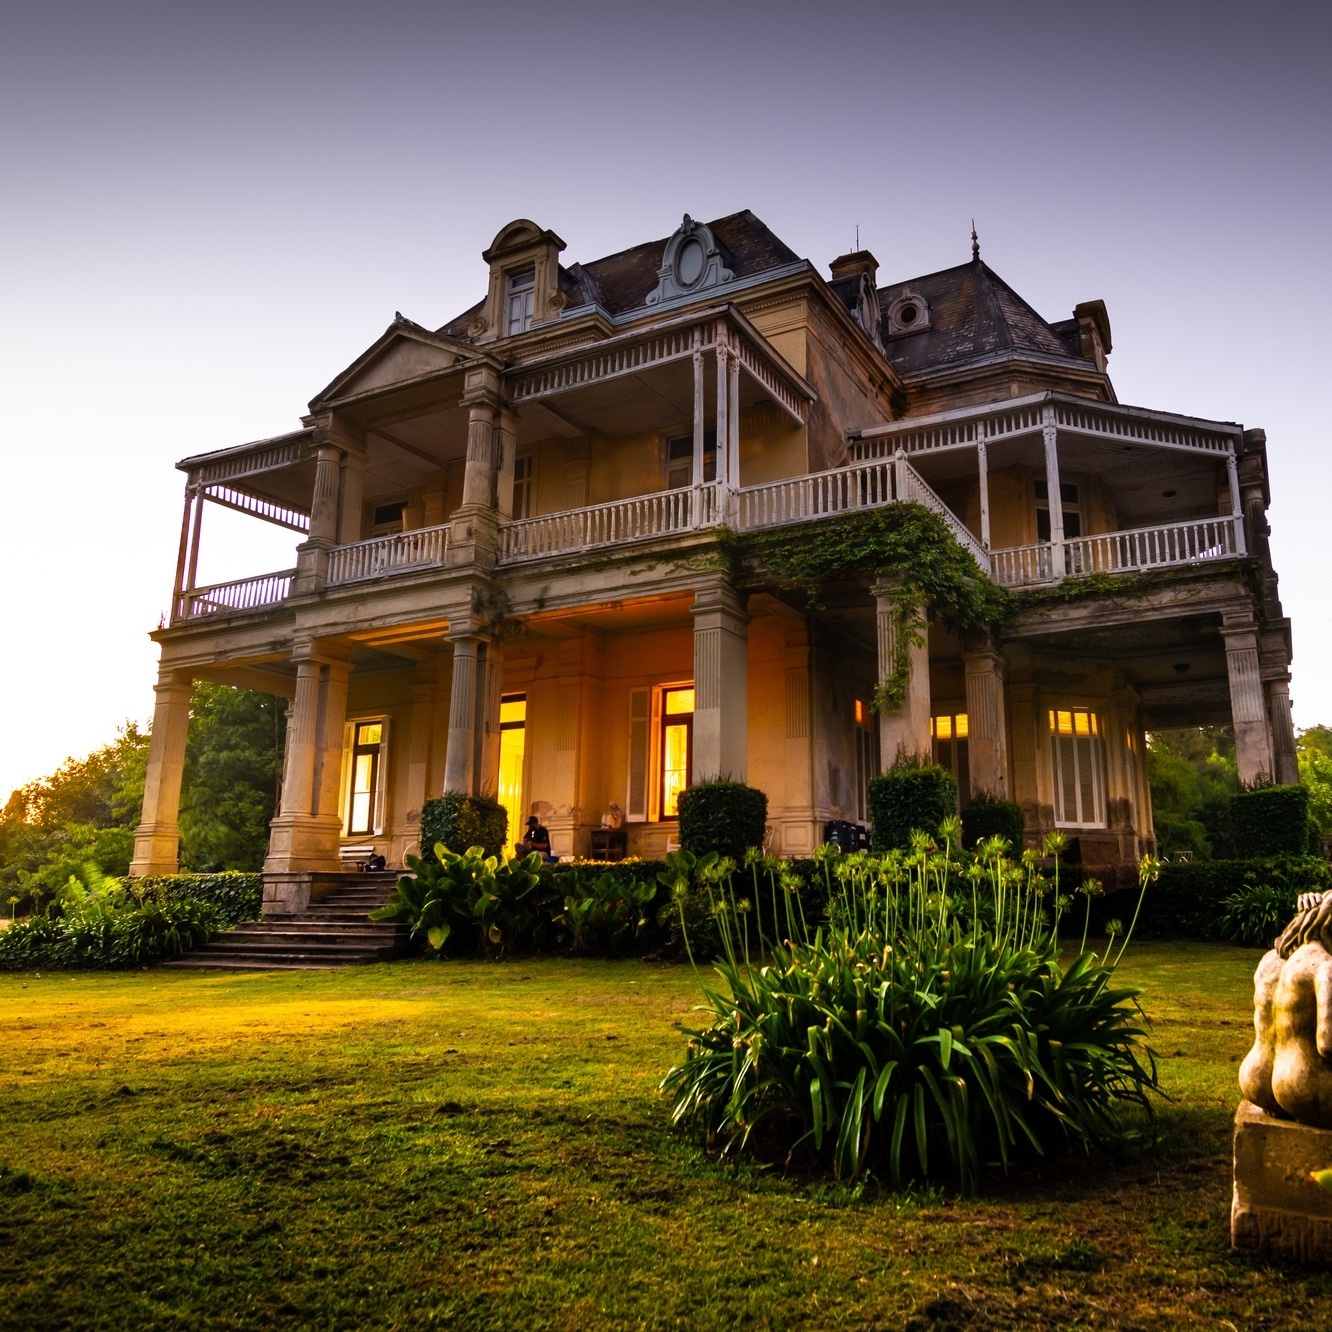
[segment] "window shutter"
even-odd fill
[[[630,694],[629,745],[628,776],[626,803],[626,819],[630,821],[646,821],[648,814],[648,792],[650,693],[649,689],[632,689]]]

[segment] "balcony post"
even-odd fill
[[[1065,571],[1063,510],[1057,449],[1057,428],[1054,404],[1047,404],[1043,410],[1043,430],[1048,513],[1050,521],[1050,536],[1053,580],[1057,582],[1062,581]]]
[[[729,399],[727,452],[728,462],[725,482],[732,490],[740,488],[740,389],[739,384],[740,362],[737,350],[733,345],[729,358]]]
[[[990,511],[988,481],[988,462],[987,443],[984,422],[977,422],[977,452],[980,516],[980,536],[983,547],[988,551],[991,545]]]
[[[719,580],[696,587],[693,606],[694,686],[695,691],[690,782],[720,778],[742,782],[747,779],[748,704],[748,654],[747,631],[749,618],[743,598],[726,583]]]
[[[1246,555],[1246,543],[1243,518],[1243,506],[1238,471],[1238,464],[1233,445],[1226,457],[1227,476],[1231,503],[1232,524],[1236,546],[1236,554],[1242,556]]]
[[[193,685],[188,673],[173,670],[162,666],[155,690],[155,705],[146,771],[141,820],[135,831],[133,857],[128,871],[134,876],[173,874],[178,870],[180,832],[178,816]]]
[[[964,654],[966,711],[968,716],[968,765],[970,788],[973,799],[982,793],[997,799],[1006,799],[1008,791],[1006,722],[1004,700],[1004,662],[991,640]]]
[[[705,437],[705,400],[704,355],[701,343],[701,331],[696,329],[694,333],[693,370],[693,444],[691,482],[696,491],[703,484]]]
[[[878,658],[878,681],[883,686],[891,678],[902,636],[906,634],[907,676],[905,696],[896,711],[879,711],[880,747],[880,765],[885,770],[892,767],[899,757],[929,760],[932,750],[930,732],[931,700],[927,624],[921,614],[908,623],[902,623],[894,603],[895,585],[886,580],[874,586]]]
[[[1261,676],[1256,624],[1250,619],[1224,616],[1221,632],[1225,644],[1238,775],[1241,786],[1251,786],[1261,779],[1271,780],[1274,776],[1273,747],[1267,712],[1267,701]]]

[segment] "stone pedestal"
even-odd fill
[[[1317,1129],[1272,1117],[1248,1101],[1241,1101],[1235,1117],[1234,1152],[1234,1185],[1231,1222],[1232,1247],[1274,1258],[1321,1264],[1332,1261],[1332,1194],[1311,1179],[1312,1172],[1332,1165],[1332,1130]]]

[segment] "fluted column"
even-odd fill
[[[174,873],[178,870],[180,833],[178,815],[193,687],[189,674],[162,668],[155,690],[155,702],[140,825],[136,827],[130,873],[136,876]]]
[[[983,794],[999,799],[1007,799],[1008,772],[1004,696],[1004,660],[992,646],[983,649],[964,653],[966,709],[968,720],[968,755],[970,788],[973,799]]]
[[[898,646],[904,635],[908,666],[905,696],[896,710],[879,712],[881,766],[887,770],[899,758],[920,757],[928,762],[931,754],[930,717],[931,702],[928,645],[928,628],[922,615],[903,625],[893,602],[894,587],[885,583],[875,586],[878,662],[878,679],[881,686],[891,678],[897,657]]]
[[[737,781],[747,780],[748,700],[748,616],[742,598],[726,584],[716,583],[697,589],[692,612],[694,623],[694,689],[693,746],[690,783],[721,777]]]
[[[478,637],[464,634],[453,638],[453,657],[448,740],[445,758],[444,791],[465,794],[475,793],[478,774],[477,749],[477,702],[478,658],[481,641]]]
[[[500,408],[499,377],[497,371],[487,365],[467,371],[461,404],[468,409],[468,441],[461,503],[451,518],[448,562],[453,565],[476,563],[488,568],[494,564],[497,542],[497,493],[498,473],[497,420]]]
[[[313,592],[322,587],[327,576],[328,552],[337,544],[342,463],[342,451],[329,440],[320,444],[316,453],[315,477],[308,539],[297,547],[297,568],[292,591],[298,594]]]
[[[1274,773],[1272,745],[1267,713],[1267,703],[1260,671],[1256,626],[1251,623],[1223,624],[1221,632],[1225,643],[1238,776],[1242,785],[1251,785],[1261,779],[1272,780]]]
[[[1274,679],[1266,683],[1269,720],[1272,738],[1274,762],[1274,780],[1281,785],[1295,785],[1300,781],[1288,679]]]
[[[298,875],[341,868],[338,852],[343,819],[339,808],[343,745],[350,663],[334,645],[316,642],[299,643],[294,654],[296,687],[288,724],[282,789],[278,812],[271,824],[269,848],[264,867],[265,877]],[[305,902],[271,901],[266,882],[265,914],[276,914],[303,909]]]

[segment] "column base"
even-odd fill
[[[141,823],[135,830],[133,855],[129,868],[130,875],[134,877],[173,875],[179,872],[179,854],[180,830],[177,824],[161,824]]]
[[[1311,1172],[1332,1165],[1332,1130],[1317,1129],[1273,1117],[1248,1101],[1241,1101],[1235,1117],[1234,1148],[1234,1182],[1231,1221],[1232,1247],[1272,1257],[1322,1265],[1332,1261],[1332,1195],[1311,1179]]]
[[[341,821],[338,817],[327,818],[305,815],[280,815],[272,821],[269,848],[263,868],[264,875],[336,871],[343,869],[339,856]]]

